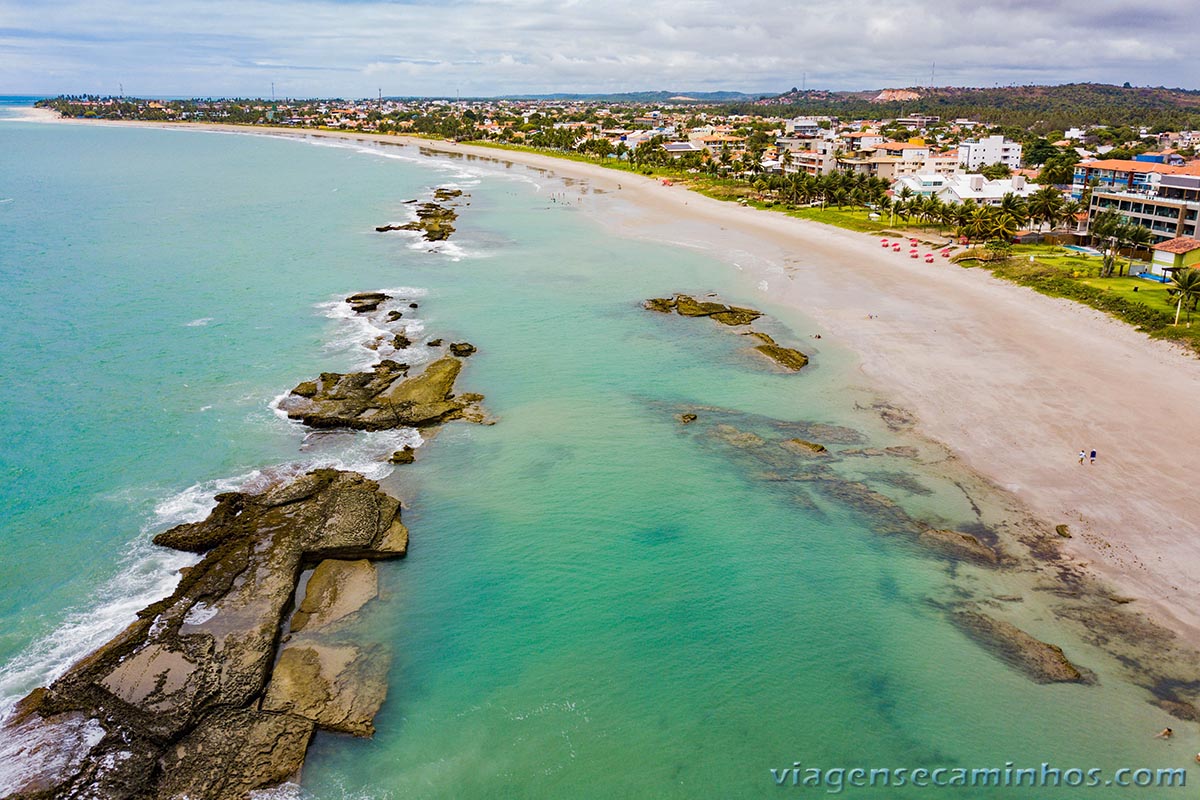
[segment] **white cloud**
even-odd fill
[[[273,80],[280,94],[370,96],[381,87],[385,94],[501,94],[518,92],[736,89],[769,93],[798,85],[806,73],[808,87],[871,88],[925,83],[936,61],[938,83],[973,85],[1089,80],[1194,87],[1200,83],[1191,41],[1193,0],[1163,0],[1150,9],[1112,0],[997,0],[983,5],[971,0],[894,0],[886,5],[860,0],[799,5],[769,0],[471,0],[387,2],[371,0],[164,0],[155,4],[130,0],[67,0],[51,4],[36,0],[0,0],[0,92],[111,92],[121,82],[130,94],[267,94]]]

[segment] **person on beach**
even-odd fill
[[[1095,463],[1097,456],[1097,451],[1093,448],[1090,453],[1090,463],[1093,464]]]
[[[1084,450],[1079,451],[1079,463],[1084,464],[1086,458],[1086,454]]]
[[[1157,734],[1155,738],[1170,739],[1173,735],[1173,730],[1169,727],[1164,729]]]

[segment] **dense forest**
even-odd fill
[[[823,90],[793,91],[747,103],[732,104],[730,108],[739,113],[763,116],[788,115],[833,115],[845,119],[875,119],[917,114],[937,115],[944,120],[962,118],[1027,129],[1037,133],[1087,125],[1136,125],[1158,130],[1194,129],[1200,126],[1200,91],[1083,83],[1052,86],[1014,86],[991,88],[938,87],[908,89],[921,97],[903,102],[873,102],[879,92],[832,92]]]

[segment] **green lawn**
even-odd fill
[[[1108,278],[1084,278],[1081,282],[1133,302],[1138,302],[1174,316],[1175,304],[1170,298],[1165,285],[1139,278],[1123,277],[1112,277]]]

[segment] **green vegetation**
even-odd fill
[[[1200,293],[1200,270],[1183,270],[1184,280],[1193,281],[1194,291],[1180,300],[1180,293],[1169,286],[1131,277],[1100,277],[1104,269],[1104,258],[1044,245],[1016,245],[1008,258],[993,258],[982,248],[964,252],[954,257],[954,261],[966,267],[984,267],[998,277],[1029,287],[1043,294],[1077,301],[1129,323],[1152,337],[1174,341],[1200,354],[1200,328],[1174,324],[1177,308],[1195,310]],[[1185,273],[1194,273],[1193,279]]]
[[[1158,87],[1121,87],[1101,84],[1084,83],[1053,86],[1016,86],[989,88],[925,87],[913,89],[921,98],[903,102],[873,103],[876,92],[831,92],[822,90],[794,91],[753,103],[742,103],[729,106],[733,113],[756,115],[832,115],[847,119],[867,119],[894,118],[916,114],[939,115],[943,121],[964,118],[986,121],[1038,135],[1053,131],[1060,132],[1075,125],[1146,126],[1154,130],[1184,130],[1200,126],[1200,92]]]

